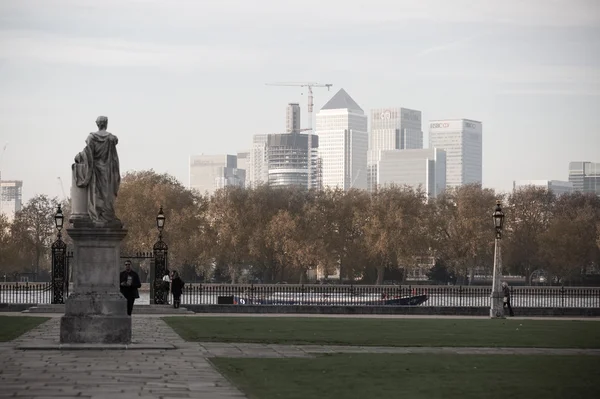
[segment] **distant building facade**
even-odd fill
[[[443,149],[446,153],[446,183],[448,187],[455,187],[472,183],[482,183],[482,122],[466,119],[454,119],[452,120],[438,120],[430,121],[429,126],[429,148],[438,148]]]
[[[377,171],[377,175],[376,179],[378,187],[385,187],[393,184],[400,186],[406,185],[416,189],[419,187],[425,191],[430,198],[435,198],[445,190],[446,186],[446,155],[445,150],[434,148],[432,149],[390,150],[381,151],[378,157],[379,161],[376,165]]]
[[[311,169],[312,176],[311,180],[311,189],[317,186],[318,169],[314,156],[310,156],[308,149],[308,134],[288,133],[286,134],[269,134],[267,140],[267,146],[268,184],[275,187],[292,186],[307,188],[309,183],[308,172],[308,162],[313,162]],[[316,151],[319,145],[318,136],[313,135],[311,144],[312,152]]]
[[[218,189],[230,186],[244,187],[245,183],[245,170],[237,169],[237,157],[234,155],[196,155],[190,157],[189,188],[199,192],[204,195],[211,195]]]
[[[600,163],[584,162],[578,161],[569,163],[569,180],[573,185],[573,190],[585,193],[593,193],[600,196]]]
[[[14,219],[15,213],[22,209],[22,190],[23,182],[18,180],[6,180],[4,181],[0,181],[0,212],[6,216],[11,223]]]
[[[513,181],[513,190],[517,190],[517,189],[531,186],[540,187],[544,188],[558,196],[565,194],[569,194],[574,191],[573,182],[554,180],[519,180],[517,181]]]
[[[340,89],[321,109],[316,115],[316,133],[319,137],[319,148],[318,152],[321,164],[321,176],[323,188],[340,188],[347,191],[352,188],[367,189],[367,158],[368,144],[367,117],[362,109],[348,94],[344,89]]]
[[[369,137],[368,168],[367,184],[369,191],[374,191],[376,184],[377,169],[376,166],[379,160],[380,151],[385,150],[416,149],[423,149],[423,136],[421,116],[421,111],[404,108],[378,108],[371,110],[371,125]]]
[[[246,151],[244,152],[238,152],[237,155],[237,169],[239,170],[243,170],[245,175],[244,183],[244,187],[248,186],[247,185],[247,181],[249,172],[250,164],[250,151]]]
[[[252,148],[250,154],[250,161],[249,172],[247,176],[246,188],[254,188],[262,184],[267,184],[268,182],[267,146],[268,134],[254,134],[253,139]]]
[[[298,103],[289,103],[287,107],[286,116],[286,133],[299,133],[301,124],[300,121],[300,107]]]

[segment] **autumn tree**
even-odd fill
[[[334,259],[328,260],[327,264],[335,263],[339,270],[340,280],[356,277],[356,269],[362,266],[361,256],[364,252],[362,244],[364,219],[358,216],[363,214],[369,203],[369,194],[362,190],[354,189],[346,191],[339,189],[329,189],[324,191],[325,197],[321,198],[320,205],[324,217],[323,220],[322,231],[327,232],[324,242]]]
[[[15,255],[17,263],[23,271],[31,263],[35,276],[39,275],[40,270],[49,270],[50,266],[50,248],[56,234],[54,218],[58,204],[58,200],[44,195],[36,195],[28,201],[21,211],[16,212],[14,220],[11,225],[10,234],[15,246]]]
[[[212,241],[211,250],[216,263],[225,265],[231,279],[232,284],[236,283],[236,279],[243,266],[247,264],[249,256],[248,238],[251,226],[248,222],[248,191],[239,187],[226,187],[216,191],[210,199],[209,204],[209,218]]]
[[[531,186],[518,189],[508,196],[508,203],[505,209],[506,218],[505,223],[505,237],[503,244],[503,263],[507,270],[519,275],[524,275],[529,279],[533,271],[544,266],[544,262],[540,249],[542,233],[547,230],[552,215],[555,197],[549,190],[539,187]]]
[[[450,268],[463,277],[470,273],[472,277],[476,266],[486,264],[491,268],[492,260],[494,233],[491,215],[497,196],[492,189],[483,189],[479,184],[471,184],[449,189],[435,200],[435,210],[432,215],[434,222],[431,229],[437,254],[444,259]],[[470,283],[472,278],[468,278]]]
[[[546,263],[548,271],[560,281],[571,280],[579,278],[593,262],[598,262],[600,253],[596,241],[598,234],[597,226],[600,219],[600,198],[592,194],[575,193],[562,195],[556,200],[552,217],[546,230],[542,233],[540,238],[542,255]]]
[[[156,225],[156,216],[161,205],[166,217],[164,231],[164,240],[169,246],[169,265],[171,269],[180,268],[186,265],[194,265],[200,271],[207,267],[207,235],[208,223],[207,219],[208,203],[204,197],[187,189],[172,176],[165,174],[157,174],[153,170],[126,173],[122,180],[116,203],[117,216],[122,220],[128,233],[122,245],[122,254],[129,254],[140,252],[150,252],[158,237],[158,233]],[[141,266],[147,270],[149,264],[145,263]]]

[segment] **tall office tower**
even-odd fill
[[[211,195],[218,189],[230,186],[244,187],[245,177],[245,170],[237,170],[237,157],[234,155],[196,155],[190,157],[189,188],[198,191],[204,195]]]
[[[319,149],[318,153],[321,160],[322,170],[321,174],[323,188],[340,188],[347,191],[351,188],[367,189],[367,152],[368,146],[367,117],[362,109],[348,94],[344,89],[340,89],[321,109],[316,115],[316,133],[319,137]]]
[[[376,179],[377,173],[376,166],[379,159],[379,151],[384,150],[413,149],[423,149],[423,135],[420,111],[404,108],[379,108],[371,110],[371,126],[369,138],[368,169],[368,174],[367,183],[369,191],[373,191],[376,186]]]
[[[531,186],[540,187],[544,188],[558,196],[565,194],[569,194],[573,192],[573,184],[572,182],[553,180],[520,180],[518,181],[513,181],[513,190]]]
[[[300,131],[300,107],[298,103],[289,103],[287,107],[286,118],[286,132],[291,133],[296,133]]]
[[[249,172],[247,175],[247,181],[246,188],[255,188],[260,185],[268,183],[268,174],[267,151],[267,144],[268,134],[254,134],[253,139],[252,148],[250,154],[250,161]]]
[[[400,186],[406,185],[415,189],[421,187],[427,194],[431,198],[435,198],[445,190],[446,186],[446,155],[445,151],[437,148],[431,149],[391,150],[380,151],[380,159],[377,165],[377,178],[378,186],[384,187],[392,184]]]
[[[569,182],[572,182],[574,191],[579,191],[585,193],[594,193],[600,196],[600,163],[584,162],[578,161],[569,163]]]
[[[16,180],[6,180],[4,181],[0,181],[0,212],[6,216],[11,223],[14,219],[15,213],[22,209],[22,190],[23,182]]]
[[[446,153],[447,164],[446,181],[447,187],[456,187],[464,184],[475,183],[482,183],[482,123],[477,121],[465,119],[458,119],[454,120],[442,120],[430,121],[429,128],[429,148],[437,148],[444,149]]]
[[[309,157],[308,148],[308,134],[288,133],[286,134],[269,134],[267,142],[268,184],[275,187],[290,186],[295,186],[307,188],[308,182],[308,163],[310,159],[315,157]],[[311,169],[313,176],[311,180],[311,188],[316,187],[317,177],[316,173],[317,169],[315,164]],[[312,137],[312,149],[318,149],[318,136]]]
[[[245,172],[245,176],[244,187],[250,187],[246,184],[247,177],[248,179],[250,164],[250,151],[246,151],[244,152],[238,152],[237,155],[237,169],[240,170],[244,170]]]

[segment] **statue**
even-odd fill
[[[116,217],[114,206],[120,184],[120,173],[119,160],[116,147],[118,140],[116,136],[106,131],[109,118],[105,116],[99,116],[96,121],[99,130],[88,135],[85,149],[75,156],[75,162],[72,166],[73,172],[73,190],[85,194],[85,198],[79,198],[83,208],[86,203],[87,215],[94,226],[103,227],[122,227],[122,222]],[[84,214],[86,209],[82,209]]]

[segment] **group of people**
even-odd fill
[[[173,305],[175,309],[180,307],[182,291],[185,284],[179,275],[177,271],[171,271],[171,273],[167,269],[163,278],[163,290],[166,304],[169,304],[169,292],[171,293],[173,300]]]
[[[135,299],[139,298],[139,289],[141,286],[141,282],[139,276],[135,271],[131,269],[131,261],[127,260],[125,263],[125,269],[120,274],[120,292],[127,300],[127,314],[131,316]],[[182,291],[185,284],[176,270],[170,272],[167,270],[162,282],[165,301],[167,305],[169,302],[169,291],[172,295],[174,308],[180,308]]]

